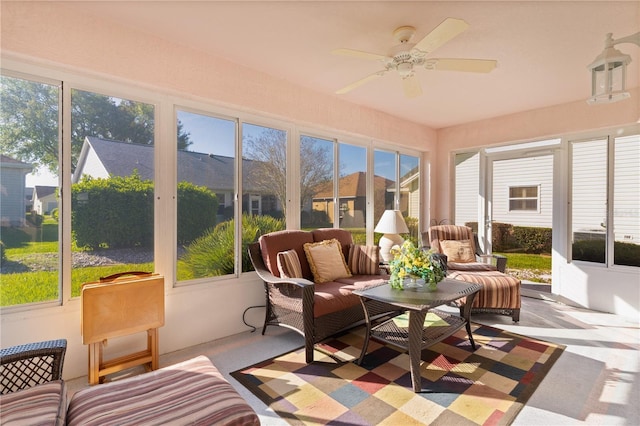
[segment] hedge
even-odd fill
[[[141,180],[139,174],[135,173],[130,176],[122,177],[98,178],[85,177],[81,182],[72,185],[72,234],[77,246],[94,249],[100,247],[108,248],[153,247],[154,211],[154,189],[152,180]],[[183,182],[178,185],[178,237],[182,243],[188,243],[214,225],[218,205],[216,196],[206,188]]]

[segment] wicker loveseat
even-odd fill
[[[0,350],[0,424],[31,425],[96,425],[155,425],[159,424],[184,425],[188,424],[243,425],[259,425],[260,421],[256,413],[215,367],[207,357],[201,356],[150,372],[104,384],[94,385],[75,392],[67,406],[66,384],[61,377],[67,342],[63,339],[16,346]]]
[[[354,290],[381,284],[388,279],[388,275],[381,275],[378,266],[377,247],[366,247],[355,245],[350,232],[342,229],[324,228],[311,231],[293,230],[277,231],[261,236],[258,242],[249,245],[249,255],[255,270],[264,283],[266,295],[266,315],[262,333],[264,334],[268,325],[276,325],[290,328],[304,335],[306,359],[308,363],[313,361],[314,345],[339,332],[364,322],[364,312],[358,296],[352,293]],[[314,282],[314,275],[303,245],[329,241],[333,239],[337,240],[351,276],[336,278],[326,282]],[[301,278],[284,277],[278,266],[278,254],[292,251],[296,252],[299,264]],[[372,317],[399,314],[398,308],[377,302],[367,301],[370,305],[368,311]],[[368,258],[359,257],[353,253],[364,250],[374,254]]]

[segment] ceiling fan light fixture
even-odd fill
[[[397,65],[396,69],[401,78],[405,78],[410,77],[413,73],[413,64],[410,62],[402,62]]]

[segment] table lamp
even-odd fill
[[[396,245],[401,246],[405,240],[398,234],[410,232],[399,210],[386,210],[381,217],[373,232],[383,233],[384,235],[379,239],[380,255],[384,262],[388,262],[391,258],[390,249]]]

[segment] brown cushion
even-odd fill
[[[313,236],[311,232],[298,230],[285,230],[281,231],[277,231],[262,235],[259,239],[260,249],[265,265],[273,275],[280,277],[280,273],[277,266],[277,254],[287,250],[294,249],[297,253],[301,266],[303,277],[311,279],[312,275],[303,247],[304,243],[313,242]]]
[[[282,278],[303,278],[299,257],[294,249],[280,252],[277,255],[277,263],[278,269]]]
[[[443,254],[447,255],[447,261],[461,263],[472,262],[476,261],[471,240],[441,240],[440,245]]]
[[[353,240],[351,232],[345,229],[337,228],[319,228],[311,231],[313,238],[313,242],[320,242],[325,240],[336,239],[340,242],[345,260],[348,256],[350,247],[353,243]]]
[[[339,241],[336,238],[315,243],[305,243],[303,247],[312,273],[314,278],[314,283],[322,283],[331,281],[337,278],[347,277],[352,276],[346,264]]]
[[[329,281],[315,287],[314,298],[314,317],[317,318],[328,314],[345,310],[354,306],[360,305],[360,301],[358,296],[351,292],[356,288],[341,282]]]
[[[348,266],[352,274],[359,275],[375,275],[379,274],[379,246],[368,246],[352,244],[350,248],[348,256]]]

